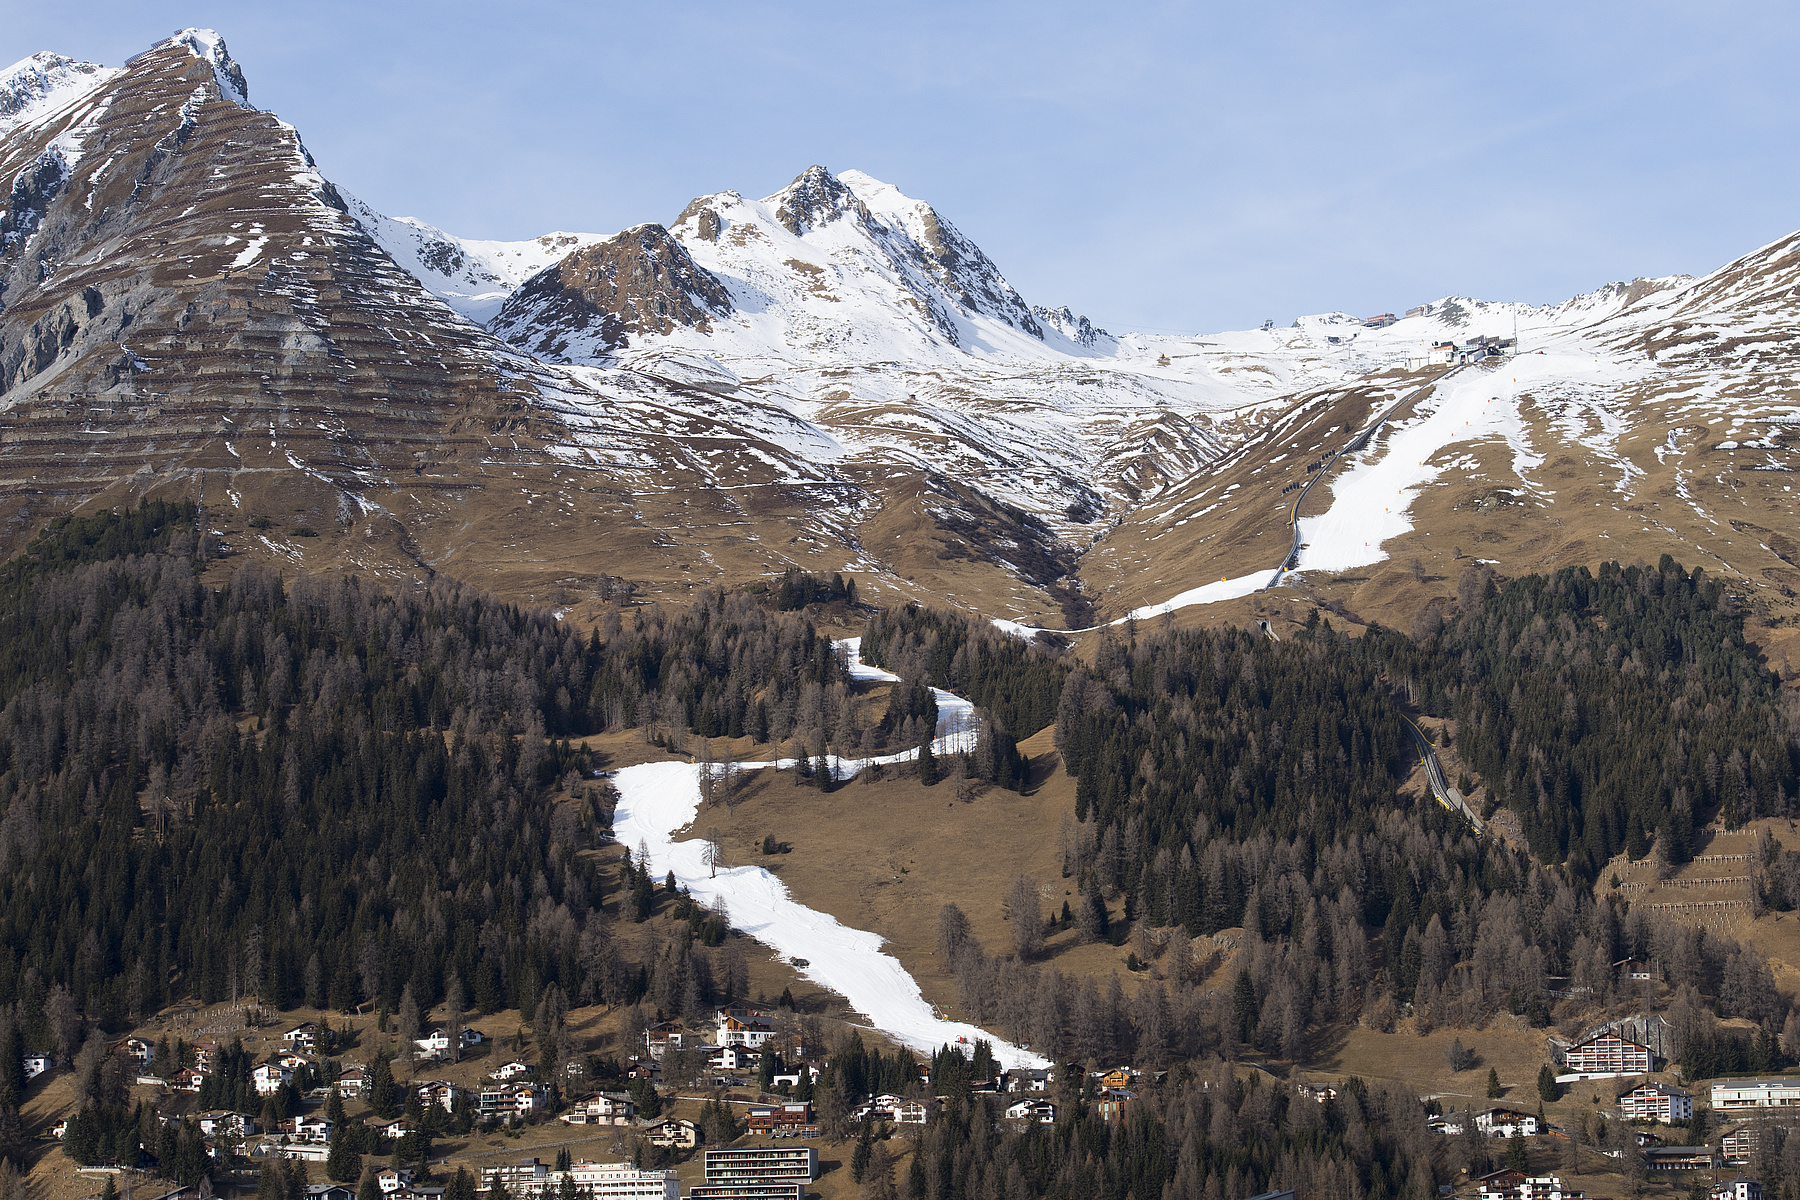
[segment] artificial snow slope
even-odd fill
[[[676,840],[676,834],[694,824],[700,807],[699,765],[683,763],[654,763],[625,768],[612,777],[619,796],[614,815],[614,837],[636,852],[647,852],[653,875],[673,872],[679,884],[704,903],[727,912],[732,926],[766,944],[790,961],[805,960],[799,974],[844,996],[876,1029],[921,1052],[932,1052],[947,1044],[991,1039],[997,1060],[1007,1067],[1043,1067],[1048,1061],[993,1037],[976,1025],[942,1019],[924,999],[918,985],[895,958],[881,952],[882,937],[846,927],[830,916],[797,904],[777,876],[757,866],[712,869],[707,863],[703,839]],[[971,705],[941,690],[938,751],[949,754],[963,747]],[[858,638],[844,644],[851,655],[853,678],[894,681],[897,677],[860,662]],[[857,768],[845,760],[831,759],[832,771],[845,777]],[[791,769],[792,760],[769,764],[743,764],[746,768]],[[896,763],[916,756],[916,750],[879,759]]]
[[[1293,532],[1287,522],[1297,489],[1321,471],[1300,516],[1298,570],[1281,576],[1281,587],[1247,602],[1259,617],[1305,616],[1292,598],[1334,606],[1349,619],[1411,624],[1423,608],[1449,609],[1459,576],[1482,562],[1511,575],[1616,559],[1654,561],[1663,553],[1733,576],[1767,622],[1763,637],[1773,647],[1784,645],[1782,614],[1795,610],[1800,550],[1787,533],[1796,518],[1791,445],[1800,405],[1784,381],[1800,363],[1791,330],[1800,326],[1800,238],[1789,237],[1701,278],[1637,281],[1546,309],[1445,301],[1383,330],[1364,330],[1327,319],[1300,324],[1336,332],[1343,354],[1365,354],[1370,372],[1354,382],[1299,394],[1188,485],[1173,487],[1131,511],[1084,559],[1083,578],[1107,609],[1149,612],[1168,604],[1231,598],[1253,567],[1276,561]],[[1439,379],[1406,350],[1410,326],[1427,330],[1421,342],[1454,336],[1452,327],[1509,336],[1517,323],[1520,353],[1474,363]],[[1333,458],[1358,429],[1392,406],[1392,415],[1357,452]]]

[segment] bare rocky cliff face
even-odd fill
[[[632,334],[666,334],[678,326],[710,333],[711,320],[731,310],[731,297],[721,283],[693,261],[686,248],[660,225],[646,223],[572,253],[557,264],[526,281],[507,301],[490,327],[499,336],[541,358],[566,361],[572,337],[580,335],[584,345],[616,349],[626,347]]]

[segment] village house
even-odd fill
[[[1311,1085],[1303,1082],[1295,1085],[1296,1094],[1302,1098],[1312,1100],[1321,1104],[1338,1096],[1338,1090],[1328,1085]]]
[[[217,1065],[219,1049],[215,1043],[203,1043],[194,1045],[191,1049],[194,1067],[204,1074],[211,1074]]]
[[[1711,1170],[1714,1166],[1714,1155],[1708,1146],[1656,1146],[1644,1150],[1644,1166],[1651,1171],[1680,1171]]]
[[[1613,968],[1620,973],[1622,977],[1629,981],[1648,981],[1654,978],[1653,970],[1650,965],[1639,960],[1630,958],[1613,963]]]
[[[752,1133],[769,1133],[791,1137],[807,1137],[801,1130],[811,1130],[815,1134],[819,1128],[812,1118],[812,1105],[803,1101],[791,1101],[782,1105],[752,1105],[744,1122]]]
[[[1764,1190],[1760,1181],[1740,1175],[1726,1183],[1715,1184],[1709,1191],[1709,1200],[1762,1200]]]
[[[1649,1119],[1665,1123],[1691,1120],[1693,1113],[1692,1094],[1682,1089],[1655,1082],[1646,1082],[1619,1097],[1620,1114],[1627,1120]]]
[[[747,1112],[747,1128],[752,1133],[764,1133],[774,1136],[818,1136],[818,1127],[814,1119],[811,1103],[806,1102],[790,1102],[779,1105],[751,1105]]]
[[[636,1117],[636,1105],[629,1095],[621,1092],[598,1092],[579,1099],[567,1110],[560,1115],[561,1120],[570,1124],[595,1124],[630,1125]]]
[[[292,1118],[287,1123],[287,1130],[296,1141],[322,1143],[330,1141],[331,1123],[323,1117],[300,1115]]]
[[[415,1040],[415,1045],[423,1056],[440,1057],[450,1052],[451,1038],[448,1032],[440,1028],[435,1028],[428,1031],[421,1037]],[[483,1035],[472,1029],[464,1028],[459,1035],[461,1049],[466,1050],[477,1045],[483,1040]]]
[[[173,1091],[197,1093],[207,1077],[205,1073],[195,1069],[183,1069],[172,1074],[166,1081]]]
[[[820,1074],[818,1066],[808,1065],[803,1065],[786,1072],[774,1074],[771,1078],[771,1086],[778,1088],[785,1086],[799,1087],[802,1072],[805,1072],[811,1082],[817,1083]]]
[[[740,1046],[752,1049],[758,1049],[775,1036],[774,1031],[760,1013],[743,1009],[720,1010],[716,1015],[717,1032],[716,1041],[720,1046]]]
[[[1099,1087],[1109,1089],[1128,1089],[1134,1086],[1137,1078],[1137,1073],[1126,1067],[1118,1067],[1099,1075],[1098,1080]]]
[[[278,1064],[265,1063],[256,1067],[252,1072],[252,1080],[254,1089],[259,1096],[271,1096],[282,1088],[292,1082],[292,1070]]]
[[[1579,1074],[1643,1074],[1653,1070],[1653,1054],[1650,1048],[1609,1030],[1593,1035],[1563,1051],[1563,1062],[1569,1072]]]
[[[1007,1090],[1012,1093],[1037,1092],[1047,1091],[1051,1080],[1051,1072],[1049,1068],[1015,1068],[1007,1073]]]
[[[22,1063],[25,1077],[28,1081],[49,1071],[51,1066],[52,1059],[50,1054],[46,1052],[29,1052],[23,1055]]]
[[[1004,1116],[1011,1119],[1054,1125],[1057,1115],[1056,1107],[1052,1102],[1042,1099],[1025,1099],[1015,1103],[1004,1110]]]
[[[259,1145],[258,1150],[262,1156],[275,1156],[313,1163],[324,1163],[329,1156],[329,1148],[327,1144],[307,1142],[293,1142],[285,1144],[265,1143]]]
[[[454,1113],[467,1096],[464,1088],[444,1080],[432,1080],[417,1085],[416,1089],[421,1105],[428,1108],[435,1106],[447,1113]]]
[[[507,1080],[530,1073],[532,1069],[530,1065],[520,1060],[513,1060],[499,1066],[489,1073],[489,1077],[496,1080]]]
[[[1722,1163],[1729,1166],[1742,1166],[1747,1165],[1757,1149],[1760,1138],[1759,1130],[1755,1125],[1745,1124],[1726,1130],[1720,1139],[1719,1154]]]
[[[363,1124],[375,1131],[379,1137],[392,1141],[397,1141],[417,1131],[417,1124],[413,1121],[403,1116],[395,1118],[368,1117]]]
[[[1099,1092],[1093,1106],[1094,1114],[1107,1123],[1123,1123],[1137,1103],[1135,1095],[1129,1090],[1114,1088],[1108,1088]]]
[[[282,1040],[288,1043],[291,1049],[309,1051],[315,1051],[319,1028],[315,1022],[304,1022],[282,1033]]]
[[[679,1022],[663,1021],[646,1028],[645,1037],[646,1048],[653,1058],[660,1060],[668,1048],[681,1049],[685,1042],[691,1042],[692,1036]]]
[[[1474,1120],[1478,1130],[1484,1137],[1505,1138],[1516,1136],[1535,1136],[1541,1132],[1539,1121],[1535,1114],[1501,1107],[1497,1107],[1478,1114]]]
[[[366,1094],[369,1086],[369,1069],[359,1064],[342,1070],[333,1085],[340,1096],[347,1099],[360,1098]]]
[[[701,1141],[699,1129],[693,1121],[671,1118],[650,1126],[644,1132],[646,1139],[653,1145],[669,1149],[693,1150]]]
[[[256,1121],[250,1115],[224,1110],[213,1110],[199,1114],[196,1122],[205,1137],[235,1137],[242,1138],[252,1136],[257,1132]]]
[[[904,1100],[893,1106],[893,1119],[895,1123],[923,1125],[927,1123],[936,1108],[936,1101]]]
[[[726,1044],[713,1049],[708,1059],[708,1065],[714,1070],[737,1071],[753,1069],[760,1058],[759,1052],[749,1050],[739,1045]]]
[[[415,1175],[411,1169],[387,1167],[378,1172],[375,1177],[378,1188],[385,1195],[390,1195],[410,1186]]]
[[[1565,1189],[1560,1176],[1529,1176],[1518,1170],[1510,1169],[1489,1174],[1481,1179],[1480,1200],[1581,1200],[1583,1192]]]
[[[273,1061],[291,1071],[297,1071],[309,1065],[311,1060],[306,1056],[292,1051],[288,1051],[276,1056]]]
[[[137,1037],[129,1037],[115,1044],[112,1048],[114,1052],[134,1060],[142,1068],[147,1069],[153,1066],[155,1057],[155,1046],[153,1042]]]
[[[476,1114],[479,1119],[500,1119],[516,1115],[523,1117],[546,1107],[549,1102],[549,1090],[540,1084],[508,1083],[481,1089],[476,1096]]]
[[[306,1185],[306,1200],[356,1200],[356,1189],[342,1184],[323,1183]]]

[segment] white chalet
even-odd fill
[[[315,1050],[319,1026],[313,1022],[304,1022],[283,1033],[282,1039],[296,1050]]]
[[[714,1049],[708,1059],[708,1065],[717,1070],[738,1071],[751,1069],[760,1058],[760,1053],[739,1045],[727,1044]]]
[[[331,1123],[321,1117],[301,1115],[293,1117],[289,1122],[289,1129],[296,1140],[314,1143],[321,1143],[330,1141]]]
[[[256,1133],[256,1120],[249,1115],[225,1110],[214,1110],[200,1114],[197,1122],[203,1134],[209,1138],[223,1135],[248,1137]]]
[[[1051,1101],[1039,1099],[1026,1099],[1013,1104],[1005,1110],[1004,1115],[1008,1118],[1047,1124],[1054,1124],[1056,1117],[1056,1107]]]
[[[1538,1119],[1535,1114],[1504,1108],[1494,1108],[1476,1115],[1475,1122],[1478,1130],[1485,1136],[1495,1138],[1508,1138],[1515,1135],[1534,1136],[1541,1132]]]
[[[292,1081],[292,1070],[278,1064],[265,1063],[256,1067],[252,1073],[253,1086],[257,1094],[263,1096],[272,1095]]]
[[[628,1094],[617,1092],[601,1092],[580,1099],[560,1116],[561,1121],[571,1124],[598,1124],[631,1125],[636,1117],[636,1106]]]
[[[722,1010],[717,1015],[717,1043],[722,1046],[741,1046],[751,1048],[759,1048],[774,1037],[774,1031],[759,1014],[745,1010]]]

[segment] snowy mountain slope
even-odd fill
[[[480,247],[350,205],[319,172],[294,129],[249,104],[246,80],[216,33],[184,30],[0,139],[0,437],[0,551],[17,545],[56,513],[153,494],[200,498],[236,551],[318,569],[354,569],[401,577],[442,569],[524,599],[588,594],[612,576],[679,597],[700,583],[743,580],[794,565],[830,571],[854,563],[874,595],[905,581],[1043,607],[1044,587],[1073,569],[1047,528],[924,462],[897,473],[872,468],[763,380],[745,380],[710,356],[672,344],[632,346],[591,365],[540,361],[493,337],[445,303],[473,300],[492,275],[506,289],[541,258],[593,265],[576,283],[597,295],[604,284],[636,329],[676,328],[697,314],[635,305],[653,297],[604,253],[564,255],[550,241],[480,256]],[[716,283],[699,316],[729,312],[730,297]],[[830,214],[795,201],[788,219],[814,226]],[[685,257],[683,244],[663,234],[662,247]],[[288,537],[290,525],[322,536]]]
[[[1787,473],[1800,243],[1785,238],[1701,279],[1634,280],[1545,307],[1446,297],[1383,329],[1338,312],[1306,316],[1289,326],[1184,337],[1108,333],[1066,307],[1031,307],[987,256],[934,209],[865,174],[812,168],[761,201],[727,191],[695,199],[669,226],[486,244],[380,214],[325,181],[292,128],[250,106],[245,78],[217,35],[193,29],[111,71],[40,55],[7,74],[15,126],[0,142],[0,504],[18,532],[60,507],[157,487],[224,488],[234,510],[283,509],[369,537],[325,544],[256,543],[280,558],[455,570],[526,596],[611,573],[665,592],[797,566],[856,570],[871,587],[1032,618],[1069,602],[1075,577],[1111,613],[1153,606],[1209,580],[1271,569],[1288,534],[1285,498],[1354,430],[1429,378],[1433,344],[1518,333],[1524,353],[1419,395],[1309,499],[1299,586],[1404,609],[1477,554],[1510,571],[1672,547],[1778,589],[1800,587]]]
[[[527,241],[509,242],[459,238],[416,219],[387,217],[347,192],[342,194],[352,218],[402,267],[448,306],[480,325],[494,319],[505,299],[521,284],[569,254],[602,239],[595,235],[555,231]]]
[[[74,102],[101,85],[115,73],[112,69],[43,51],[0,71],[0,138],[23,125],[39,120]]]

